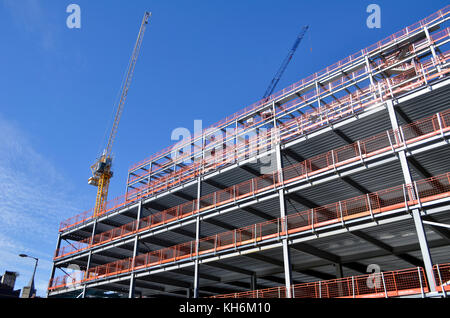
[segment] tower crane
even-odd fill
[[[300,43],[309,27],[307,24],[306,26],[304,26],[299,34],[296,39],[293,46],[284,60],[279,69],[272,80],[264,95],[262,99],[265,101],[273,92],[287,67],[292,58]]]
[[[114,120],[106,146],[102,153],[91,167],[92,175],[88,180],[88,184],[92,185],[97,187],[97,193],[94,211],[94,217],[98,216],[105,210],[107,199],[110,180],[113,175],[112,169],[112,147],[117,133],[118,127],[127,95],[133,75],[136,63],[142,43],[147,24],[148,24],[151,14],[150,12],[145,12],[140,28],[137,40],[134,47],[126,73],[125,79],[122,84],[120,97],[115,114]]]

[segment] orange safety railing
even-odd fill
[[[345,76],[320,88],[319,92],[313,91],[302,95],[302,97],[287,103],[282,106],[277,114],[285,113],[295,107],[312,103],[312,100],[323,94],[327,93],[336,88],[355,81],[360,77],[369,73],[367,67],[347,74]],[[165,176],[155,178],[167,183],[167,179],[177,176],[178,177],[182,174],[186,175],[190,173],[193,175],[196,173],[191,170],[203,169],[204,166],[210,164],[207,159],[206,162],[196,162],[192,165],[186,167],[176,172],[169,173]],[[137,180],[144,178],[161,170],[164,170],[169,165],[173,165],[173,161],[167,159],[165,163],[159,163],[157,168],[148,169],[147,173],[141,174],[135,172],[129,177],[128,184],[131,184]],[[226,139],[220,138],[214,141],[214,145],[221,145],[234,138],[235,136],[243,131],[235,130],[233,134],[227,135]],[[436,34],[433,34],[433,41],[437,41],[448,37],[449,33],[449,27]],[[327,108],[334,108],[337,104],[340,108],[343,102],[347,101],[351,95],[342,98],[327,105]],[[386,79],[393,85],[405,80],[406,72],[401,76],[397,76],[392,79]],[[191,157],[193,153],[187,153],[183,156],[177,157],[176,161],[182,161]],[[354,102],[358,101],[362,102],[363,95],[359,89],[356,94]],[[267,118],[261,118],[245,129],[247,130],[252,127],[265,121]],[[220,165],[222,166],[230,161],[233,162],[234,157],[229,160],[225,160]],[[370,87],[363,90],[366,93],[373,93]],[[200,153],[204,151],[201,146],[195,153]],[[437,61],[432,60],[430,66],[434,67]],[[375,61],[373,64],[382,65],[380,61]],[[234,156],[233,149],[230,149],[231,156]],[[429,44],[425,39],[422,42]],[[210,170],[210,166],[205,167]],[[410,72],[415,70],[413,67]],[[307,123],[308,119],[303,121]],[[273,118],[270,115],[269,119]],[[306,117],[307,115],[302,116]]]
[[[422,78],[416,76],[415,81],[407,86],[401,86],[401,84],[410,82],[407,77],[397,78],[395,81],[388,79],[382,83],[380,92],[383,96],[377,98],[374,94],[372,87],[362,89],[351,95],[343,97],[317,110],[312,110],[306,111],[304,115],[290,120],[280,125],[275,129],[270,130],[267,134],[257,135],[249,139],[248,143],[243,143],[228,145],[224,151],[220,151],[220,154],[216,156],[208,156],[203,160],[154,180],[148,184],[135,189],[134,193],[141,196],[152,195],[170,189],[195,178],[197,176],[249,157],[258,153],[264,149],[269,150],[273,143],[277,138],[284,142],[303,134],[310,133],[340,119],[351,116],[380,101],[385,97],[393,96],[401,92],[415,88],[433,77],[428,74],[430,68],[434,68],[436,63],[433,60],[423,65],[423,72],[427,73],[427,78]],[[295,99],[285,105],[284,110],[287,111],[299,105],[299,99]],[[153,172],[147,173],[130,179],[132,183],[136,179],[143,179]],[[134,199],[133,195],[129,194],[128,199]],[[390,84],[386,82],[390,80]]]
[[[94,208],[91,209],[86,211],[82,213],[70,218],[65,220],[60,223],[60,231],[62,231],[69,228],[83,223],[89,219],[92,218],[94,212]]]
[[[133,269],[156,266],[206,254],[213,254],[222,251],[273,239],[289,234],[313,230],[333,224],[347,222],[356,218],[368,217],[394,210],[405,209],[432,201],[450,197],[450,172],[418,181],[411,184],[398,186],[319,207],[272,220],[217,234],[197,241],[192,241],[165,248],[140,255],[135,258],[128,258],[90,268],[85,275],[84,281],[88,281],[128,272]]]
[[[446,291],[450,291],[450,263],[446,263],[448,264],[440,264],[434,265],[433,269],[434,271],[436,284],[438,285],[437,288],[438,291],[442,291],[442,290]]]
[[[108,202],[107,207],[101,214],[108,213],[144,197],[153,195],[168,190],[209,171],[249,156],[261,150],[270,148],[277,138],[283,141],[287,141],[297,136],[312,132],[340,119],[351,116],[360,111],[374,104],[399,93],[413,89],[437,77],[450,72],[448,68],[440,72],[435,72],[435,65],[445,63],[450,56],[450,51],[438,57],[437,62],[432,58],[421,66],[421,74],[417,75],[412,78],[402,78],[401,82],[392,82],[385,81],[376,88],[370,86],[333,102],[316,110],[311,110],[299,117],[288,121],[263,136],[258,135],[250,139],[248,143],[242,143],[230,146],[223,152],[219,159],[213,156],[166,176],[153,181],[149,184],[133,190],[122,196]],[[93,209],[92,209],[60,223],[60,232],[87,221],[93,217]],[[287,103],[283,109],[287,111],[305,102],[299,98]],[[439,36],[448,37],[450,28],[442,31]]]
[[[66,274],[63,276],[53,278],[49,281],[49,285],[48,289],[51,290],[62,288],[74,287],[82,283],[82,282],[84,278],[84,271],[78,271],[78,273]]]
[[[78,252],[82,251],[92,246],[90,237],[89,237],[82,240],[69,243],[69,245],[64,246],[57,249],[54,257],[55,259],[60,257],[69,255]]]
[[[268,99],[264,99],[257,102],[216,123],[205,129],[205,131],[214,128],[219,128],[243,116],[252,112],[261,106],[270,103],[274,100],[290,93],[293,91],[310,84],[314,83],[314,81],[323,76],[330,74],[338,69],[351,64],[368,54],[383,47],[393,43],[422,30],[423,27],[435,22],[446,17],[450,11],[450,5],[448,5],[440,10],[421,20],[370,46],[357,52],[342,60],[337,62],[332,65],[301,80],[289,86],[282,90],[271,95]],[[147,158],[131,166],[129,170],[135,169],[161,157],[170,153],[173,147],[172,145]],[[194,137],[185,143],[186,144],[190,144],[203,133],[203,131]],[[181,148],[185,144],[180,144]]]
[[[283,183],[288,184],[303,179],[309,178],[321,173],[327,172],[358,161],[365,160],[374,156],[389,152],[400,147],[412,144],[434,136],[443,134],[450,131],[450,109],[407,125],[400,126],[398,130],[390,130],[348,145],[343,146],[323,154],[318,155],[299,163],[286,167],[282,169]],[[280,185],[280,174],[276,171],[271,174],[260,176],[225,189],[200,197],[200,209],[197,209],[198,199],[190,201],[140,219],[138,227],[135,221],[99,234],[95,235],[92,243],[89,238],[61,248],[56,251],[55,258],[63,257],[83,250],[89,247],[101,244],[141,231],[176,221],[206,210],[224,205],[231,202],[275,188]],[[377,202],[372,202],[374,208]]]
[[[312,102],[311,100],[329,91],[324,87],[319,89],[319,95],[315,90],[302,95],[300,103],[299,98],[293,102],[289,102],[284,105],[283,106],[281,111],[277,112],[277,115],[285,113],[295,107],[300,107],[300,105],[305,105]],[[272,115],[265,117],[261,117],[255,120],[252,125],[245,126],[245,129],[234,129],[232,134],[228,134],[225,138],[218,138],[206,146],[211,147],[211,145],[221,145],[233,140],[238,135],[252,127],[272,119]],[[329,84],[330,89],[338,87],[356,80],[361,76],[369,74],[365,67],[363,69],[350,72],[345,76],[345,79],[337,80]],[[139,174],[135,172],[130,177],[128,182],[129,184],[156,172],[163,170],[169,165],[173,165],[172,161],[166,158],[165,163],[159,163],[157,168],[152,167],[152,169],[144,174]],[[193,167],[188,166],[182,169],[181,171],[193,169],[202,169],[206,165],[210,164],[209,160],[207,159],[198,163],[194,163]],[[203,147],[198,147],[198,149],[192,153],[187,153],[183,156],[176,157],[178,158],[175,160],[179,162],[201,153],[203,151]],[[331,103],[334,105],[342,105],[343,100],[347,97],[345,97]],[[229,149],[229,155],[234,156],[234,149]],[[238,145],[231,145],[227,144],[227,147],[241,147]],[[172,174],[170,172],[168,176],[169,178]],[[306,119],[304,123],[308,123]],[[165,177],[160,177],[157,179],[164,178]],[[380,63],[379,61],[374,63]],[[328,107],[332,107],[330,104]]]
[[[166,155],[170,152],[167,150],[159,153],[155,156],[153,156],[149,159],[136,165],[137,166],[130,169],[131,170],[139,166],[145,165],[147,163],[163,155]],[[434,34],[431,35],[433,43],[434,42],[435,42],[437,37],[438,37],[443,34],[442,38],[443,37],[449,34],[447,30],[443,30],[443,31],[436,35]],[[334,87],[333,83],[341,81],[341,82],[345,80],[342,77],[341,79],[329,84],[330,89]],[[423,44],[427,44],[429,42],[425,40],[423,40],[419,43]],[[166,163],[171,163],[171,161],[166,159]],[[325,92],[327,90],[321,89],[322,92]],[[367,74],[367,70],[365,70],[364,74]],[[193,137],[197,139],[198,136]],[[164,163],[161,165],[160,166],[164,166]],[[341,68],[344,64],[340,66]],[[170,147],[167,149],[171,149]],[[161,167],[160,168],[157,169],[161,169]],[[361,71],[356,71],[359,72]]]
[[[315,282],[296,284],[291,286],[291,298],[384,298],[429,293],[428,284],[422,267],[377,273]],[[285,286],[279,286],[271,288],[213,296],[209,298],[286,298],[287,290]]]
[[[337,80],[328,84],[324,87],[319,88],[319,93],[326,93],[337,87],[353,81],[360,76],[368,74],[369,70],[365,67],[364,68],[349,73]],[[431,34],[431,43],[429,43],[427,39],[422,40],[417,43],[413,44],[411,47],[412,52],[415,52],[421,48],[421,47],[426,46],[448,37],[448,28],[447,28],[439,32]],[[157,169],[153,169],[152,172],[153,173],[159,170],[163,170],[166,166],[173,163],[173,161],[167,158],[168,152],[165,152],[166,156],[165,158],[165,162],[159,162]],[[315,92],[310,92],[303,95],[302,98],[305,99],[315,98],[319,96]],[[131,175],[129,182],[132,182],[141,177],[145,176],[147,174],[141,175],[137,174],[135,170],[134,172],[135,176]],[[378,61],[376,61],[373,63],[379,66],[374,68],[376,70],[385,64]],[[187,154],[177,158],[177,161],[182,161],[182,159],[190,156],[192,154]],[[254,126],[264,120],[259,121],[254,123],[245,129]],[[219,140],[214,142],[217,144],[220,142]],[[284,109],[284,107],[280,107],[279,109]],[[147,161],[148,164],[150,161]],[[271,118],[269,115],[269,119]]]
[[[84,223],[90,220],[94,217],[94,208],[86,211],[82,213],[70,218],[65,220],[60,223],[59,231],[61,232],[69,229],[73,227]],[[127,199],[127,195],[122,195],[106,202],[105,209],[98,214],[98,216],[104,215],[109,213],[115,210],[120,207],[122,207],[128,204],[135,203],[136,199],[131,200]],[[133,194],[139,191],[138,190],[134,190],[130,192]]]

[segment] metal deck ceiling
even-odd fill
[[[371,192],[404,183],[397,161],[372,169],[365,170],[360,173],[351,176],[353,180]],[[337,197],[341,200],[361,195],[359,191],[350,187],[340,179],[329,182],[297,192],[303,197],[307,197],[309,201],[314,203],[319,206],[335,202]],[[182,235],[176,232],[164,232],[144,240],[148,246],[144,251],[155,250],[168,246],[191,241],[195,238],[195,224],[183,227],[184,232],[191,233],[191,236]],[[238,228],[264,221],[264,219],[255,216],[243,210],[236,210],[213,218],[213,220]],[[432,160],[428,162],[429,158],[433,159],[444,154],[450,154],[450,149],[447,147],[428,152],[421,157],[416,158],[430,173],[435,174],[441,173],[447,171],[447,164],[441,160]],[[258,210],[266,213],[272,215],[274,219],[279,215],[279,205],[278,198],[274,198],[266,201],[260,202],[252,206]],[[229,229],[204,222],[201,229],[202,236],[208,236],[227,231]],[[287,214],[295,213],[309,208],[305,206],[287,196]],[[166,241],[170,243],[164,245],[152,244],[155,238],[161,241]],[[414,178],[420,179],[420,176],[412,171]],[[132,245],[128,244],[128,255],[132,250]],[[104,253],[113,252],[115,248],[113,248]],[[94,254],[100,256],[103,252]],[[335,194],[330,197],[330,193]],[[428,157],[426,154],[432,154]],[[335,189],[339,189],[338,193]]]
[[[443,110],[450,108],[450,85],[447,85],[440,88],[431,91],[422,95],[418,96],[413,99],[399,104],[400,109],[404,112],[411,121],[416,121],[420,119],[431,115]],[[399,115],[399,119],[403,124],[405,121]]]
[[[363,244],[351,234],[345,233],[336,237],[320,238],[308,242],[308,245],[325,252],[332,253],[344,260],[350,257],[355,258],[355,255],[361,255],[362,259],[358,261],[364,265],[375,264],[379,265],[382,270],[394,270],[400,268],[409,268],[414,266],[390,254],[379,257],[366,257],[372,253],[380,250],[368,243]],[[282,278],[282,267],[272,264],[272,262],[282,264],[282,254],[281,249],[273,249],[253,254],[257,259],[246,256],[238,256],[222,260],[218,263],[264,275]],[[331,262],[325,261],[326,265],[311,266],[312,263],[320,264],[321,259],[296,250],[294,245],[291,249],[292,263],[294,267],[293,276],[294,281],[303,282],[310,282],[322,279],[311,275],[329,277],[336,276],[336,269]],[[239,282],[243,284],[248,284],[250,278],[238,273],[235,273],[206,264],[199,265],[207,268],[206,273],[212,277],[220,278],[220,282],[204,278],[200,279],[202,287],[207,290],[210,285],[220,289],[232,288],[236,291],[245,290],[245,288],[222,282]],[[165,291],[172,292],[177,290],[181,292],[187,287],[174,287],[169,283],[157,283],[169,279],[177,281],[181,284],[192,284],[192,278],[188,274],[181,275],[174,271],[147,276],[145,280],[156,286],[163,286]],[[395,224],[383,225],[364,231],[365,233],[375,237],[385,244],[391,243],[388,238],[392,231],[403,231],[413,224],[412,220]],[[437,262],[446,261],[450,249],[447,245],[439,247],[432,247],[431,252]],[[283,285],[266,280],[262,277],[257,277],[258,286],[262,288]],[[358,275],[362,274],[347,268],[344,263],[343,272],[344,276]],[[139,287],[140,291],[149,296],[161,291]],[[403,244],[399,244],[397,247],[414,244],[418,245],[416,241],[407,238]],[[410,251],[408,255],[419,258],[420,251]],[[431,242],[435,241],[435,237],[429,233]],[[340,247],[332,244],[337,242],[341,242]],[[310,270],[302,269],[302,265]],[[144,280],[140,277],[139,281]]]
[[[211,178],[212,181],[217,182],[226,187],[230,187],[234,185],[245,181],[255,177],[255,175],[242,168],[238,168],[230,170],[225,171],[219,175],[217,175]],[[249,163],[244,165],[255,171],[259,171],[260,163]]]
[[[402,184],[404,181],[397,161],[376,168],[365,170],[357,174],[351,176],[352,180],[371,192]],[[362,193],[351,187],[340,179],[338,179],[296,192],[303,197],[308,198],[308,201],[320,206],[360,195]],[[191,241],[195,238],[195,225],[192,224],[182,228],[186,232],[191,232],[191,236],[182,235],[176,232],[165,232],[152,236],[144,241],[148,242],[149,250],[154,250],[169,246]],[[448,171],[448,164],[437,158],[443,155],[450,155],[450,149],[445,147],[430,151],[420,156],[416,156],[416,160],[428,170],[433,175]],[[214,217],[213,220],[229,225],[234,228],[238,228],[264,221],[264,219],[255,216],[243,210],[237,210]],[[257,203],[251,207],[271,215],[274,219],[279,216],[279,203],[278,198],[268,200]],[[201,230],[202,236],[208,236],[227,231],[228,229],[205,222],[203,222]],[[287,213],[290,214],[305,210],[310,208],[287,196]],[[165,245],[152,244],[153,238],[163,241],[170,242]],[[414,179],[419,179],[422,177],[412,171]],[[127,248],[132,252],[132,245]]]
[[[282,254],[281,249],[274,249],[272,250],[256,253],[261,259],[268,258],[269,261],[257,259],[253,259],[246,256],[240,256],[220,261],[221,264],[228,265],[247,270],[251,272],[263,273],[271,273],[270,277],[277,277],[282,279],[282,267],[271,264],[270,262],[282,263]],[[321,279],[310,275],[329,276],[336,276],[336,269],[330,262],[330,264],[313,267],[313,271],[306,271],[301,269],[302,264],[309,268],[308,264],[320,260],[320,258],[303,253],[291,248],[292,263],[295,268],[301,268],[298,271],[294,269],[293,276],[294,281],[307,282],[317,281]],[[308,244],[327,252],[329,252],[343,258],[357,254],[364,255],[379,250],[367,243],[364,245],[358,244],[356,252],[354,242],[362,243],[357,239],[352,239],[351,234],[344,234],[337,240],[344,242],[343,247],[339,248],[334,247],[329,251],[323,247],[331,242],[336,241],[337,237],[314,240]],[[400,268],[408,268],[413,267],[411,264],[400,259],[396,256],[388,255],[380,257],[366,258],[360,261],[364,266],[371,264],[376,264],[380,266],[382,270],[392,270]],[[231,282],[235,276],[236,281],[245,284],[249,284],[249,278],[240,274],[234,274],[206,264],[202,265],[208,269],[205,272],[214,277],[219,277],[225,282]],[[206,289],[210,284],[219,288],[229,288],[231,284],[214,282],[202,277],[201,284]],[[436,248],[432,248],[432,254],[439,260],[446,261],[442,258],[450,249],[446,247],[440,247]],[[263,285],[266,287],[277,286],[281,285],[264,279],[263,277],[258,277],[258,285]],[[344,276],[360,275],[361,273],[348,268],[344,265],[343,272]],[[184,275],[174,275],[179,280],[187,283],[191,283],[191,277]],[[169,273],[154,275],[161,279],[170,277]],[[409,256],[419,257],[419,252],[408,252]],[[380,230],[384,231],[384,226],[376,228],[376,232],[380,234]],[[386,228],[386,234],[394,228],[390,226]],[[405,245],[418,242],[411,242],[409,238]],[[149,275],[147,280],[152,281],[153,275]],[[301,272],[311,273],[309,275]],[[234,289],[238,290],[241,288],[237,287]],[[382,242],[387,244],[387,240]],[[412,224],[412,220],[408,223]],[[434,236],[431,240],[435,240]]]
[[[449,171],[450,165],[450,147],[446,146],[447,147],[442,147],[428,151],[424,153],[418,154],[414,156],[415,160],[431,175],[437,175]],[[417,179],[424,178],[420,174]]]
[[[386,245],[393,249],[395,255],[376,244],[351,233],[338,234],[328,237],[321,237],[304,242],[314,253],[303,252],[300,244],[291,245],[291,260],[294,268],[293,273],[294,280],[305,282],[336,276],[336,269],[331,261],[319,255],[333,255],[343,262],[344,276],[361,274],[345,265],[348,261],[360,263],[363,267],[369,264],[377,264],[384,270],[391,270],[414,267],[413,261],[421,257],[413,220],[410,219],[376,226],[362,230],[363,236],[369,236],[382,245]],[[404,180],[398,160],[354,173],[348,177],[359,186],[359,190],[340,178],[310,186],[286,195],[288,214],[358,196],[363,193],[362,189],[372,192],[403,184]],[[235,256],[214,262],[224,266],[259,273],[258,284],[266,287],[283,285],[275,282],[283,277],[283,256],[281,248],[272,248],[247,255]],[[400,121],[416,120],[429,116],[450,106],[445,104],[450,96],[450,84],[440,89],[427,93],[425,99],[419,97],[396,106],[407,116],[399,116]],[[450,158],[450,147],[445,146],[414,155],[413,159],[416,164],[411,164],[412,178],[416,180],[450,171],[450,162],[444,158]],[[207,269],[200,277],[201,288],[233,289],[237,291],[249,289],[241,286],[249,283],[250,276],[206,264],[199,265]],[[193,270],[191,266],[182,270],[184,274],[176,270],[154,274],[138,278],[143,284],[136,288],[149,296],[162,291],[182,293],[184,287],[173,286],[160,282],[171,279],[181,282],[185,286],[192,284],[192,275],[186,274]],[[202,222],[201,233],[203,237],[227,231],[221,224],[237,228],[261,222],[263,218],[255,216],[244,209],[238,209],[212,217],[211,221],[217,222]],[[389,123],[386,111],[381,111],[341,127],[340,131],[350,140],[356,140],[389,129]],[[325,152],[345,144],[345,140],[334,132],[329,132],[318,136],[306,142],[301,142],[289,148],[294,155],[289,155],[291,162],[300,156],[306,158]],[[140,248],[141,253],[193,240],[195,236],[195,222],[175,230],[162,232],[143,239]],[[447,262],[450,251],[450,237],[437,232],[429,226],[425,226],[430,246],[431,254],[435,263]],[[133,244],[119,244],[92,254],[93,266],[132,256]],[[241,168],[236,168],[215,176],[211,179],[225,186],[229,186],[254,177],[252,173]],[[187,201],[186,196],[196,197],[196,185],[181,189],[182,197],[172,194],[158,198],[154,202],[162,206],[173,206]],[[279,197],[252,204],[252,208],[265,213],[274,218],[279,217]],[[450,224],[450,214],[443,212],[432,215],[434,221]],[[130,222],[130,217],[123,215],[115,215],[106,222],[122,224]],[[87,253],[70,262],[84,267],[87,262]],[[205,185],[203,195],[218,190],[212,185]],[[70,235],[87,236],[85,229],[81,228]],[[123,288],[117,283],[111,283],[101,288]],[[109,229],[112,225],[99,224],[99,230]],[[153,290],[145,287],[145,280],[157,289]],[[260,163],[247,164],[257,171]],[[136,213],[135,209],[127,214],[132,216]],[[271,279],[264,279],[265,275],[270,275]]]
[[[446,108],[450,107],[450,105],[446,106],[443,101],[450,96],[450,85],[423,94],[428,97],[423,99],[422,95],[412,100],[399,104],[401,111],[406,115],[408,119],[415,120],[428,116]],[[289,148],[288,159],[284,155],[284,164],[289,165],[297,162],[294,158],[290,157],[289,153],[294,153],[295,159],[304,158],[308,158],[325,152],[345,144],[345,141],[334,132],[330,132],[318,136],[312,139],[297,144]],[[343,127],[339,129],[347,138],[353,141],[362,139],[367,136],[372,136],[389,128],[389,120],[386,111],[381,111],[373,114]],[[181,189],[178,195],[171,194],[166,196],[162,196],[150,203],[159,207],[169,208],[178,205],[196,197],[196,186],[194,185]],[[223,186],[230,186],[244,181],[256,176],[251,173],[239,167],[220,174],[215,175],[211,180]],[[131,219],[118,215],[109,219],[111,226],[100,228],[103,231],[121,224],[129,223]],[[218,188],[210,185],[205,182],[202,187],[202,196],[218,190]],[[257,172],[261,165],[260,162],[246,164],[246,166]],[[70,235],[75,239],[88,237],[87,232],[81,232]],[[161,208],[149,211],[155,212],[162,209]],[[153,212],[143,212],[144,216]],[[400,115],[400,122],[404,121]],[[410,170],[415,174],[414,168]],[[414,178],[420,178],[417,174]],[[422,157],[426,157],[425,153]]]

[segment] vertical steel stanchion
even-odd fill
[[[366,194],[366,197],[367,201],[370,214],[373,221],[375,221],[374,214],[372,208],[372,206],[369,194]]]
[[[395,153],[394,145],[390,136],[389,130],[386,131],[388,139],[392,152]]]
[[[387,290],[386,286],[385,279],[383,272],[381,272],[382,281],[383,283],[383,287],[385,295],[385,298],[388,298]]]
[[[439,264],[438,265],[437,263],[436,268],[437,271],[440,284],[443,296],[444,296],[445,299],[447,296],[443,283],[440,271]]]
[[[406,212],[409,212],[408,197],[406,190],[406,187],[404,183],[402,186],[404,198],[404,201]]]
[[[319,298],[322,298],[322,294],[321,281],[319,281]]]
[[[441,115],[442,114],[438,113],[436,114],[439,127],[441,138],[445,140],[443,125]]]
[[[354,280],[354,276],[352,276],[352,288],[353,298],[355,298],[355,289]]]
[[[416,199],[419,206],[419,209],[422,209],[422,205],[417,186],[417,182],[415,181],[413,182],[415,194],[415,199]]]
[[[422,298],[425,298],[424,290],[423,288],[422,277],[420,267],[417,267],[418,274],[419,278],[421,293]]]

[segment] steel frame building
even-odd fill
[[[103,214],[94,218],[93,211],[87,211],[61,223],[47,296],[89,297],[91,291],[112,291],[124,296],[233,297],[420,297],[447,296],[450,273],[449,259],[450,247],[450,214],[450,103],[449,52],[450,29],[448,25],[450,5],[425,19],[241,111],[204,130],[190,140],[168,148],[130,168],[125,195],[109,202]],[[379,282],[368,289],[367,280],[380,278]],[[368,267],[381,269],[381,273],[367,274]],[[66,272],[76,264],[80,271]]]

